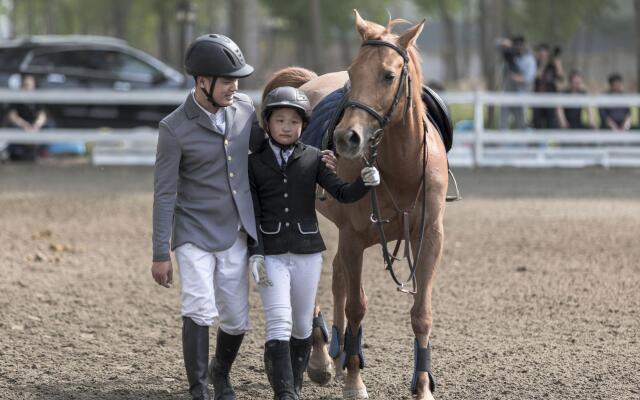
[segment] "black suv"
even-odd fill
[[[0,44],[0,87],[19,87],[20,74],[30,74],[36,77],[37,89],[111,89],[119,91],[126,91],[140,89],[187,89],[189,82],[186,76],[153,57],[128,45],[125,41],[113,38],[96,36],[32,36]],[[107,126],[117,128],[141,126],[156,126],[162,118],[173,110],[177,106],[125,105],[86,105],[44,104],[53,123],[59,127],[98,127]]]

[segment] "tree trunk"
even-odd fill
[[[56,9],[57,9],[55,0],[47,0],[46,7],[46,26],[47,34],[56,34]]]
[[[309,0],[308,9],[308,19],[311,29],[311,51],[312,69],[321,75],[325,70],[324,60],[327,55],[326,52],[326,48],[323,52],[322,43],[322,28],[321,23],[322,17],[319,0]]]
[[[635,21],[636,52],[636,89],[639,94],[640,92],[640,0],[635,0],[634,4],[635,6]]]
[[[166,62],[175,66],[178,66],[174,62],[175,60],[170,49],[174,48],[171,46],[170,23],[170,11],[165,0],[155,0],[155,7],[158,16],[157,35],[158,53],[161,59]],[[179,69],[182,70],[182,66],[179,66]]]
[[[182,0],[177,7],[176,17],[179,28],[179,46],[178,46],[180,58],[184,57],[184,55],[188,46],[193,39],[193,24],[195,20],[195,14],[193,11],[192,5],[190,0]]]
[[[112,16],[113,20],[114,36],[123,39],[127,39],[127,19],[129,11],[131,4],[130,0],[117,0],[113,2],[112,7],[113,12]]]
[[[445,0],[437,0],[438,7],[443,20],[446,40],[443,52],[445,57],[447,67],[446,76],[446,80],[449,82],[457,82],[459,78],[457,60],[458,50],[455,22],[447,7]]]
[[[36,33],[34,32],[35,26],[35,13],[34,4],[33,0],[27,0],[26,4],[27,22],[27,34],[29,35],[33,35]]]
[[[247,63],[253,65],[257,64],[259,60],[258,43],[258,25],[254,20],[258,10],[257,0],[235,0],[229,7],[229,12],[231,24],[231,38],[241,49]],[[244,88],[258,88],[261,76],[257,73],[243,80],[242,84]]]

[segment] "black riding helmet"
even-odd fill
[[[263,125],[267,131],[269,118],[274,110],[278,108],[291,108],[297,111],[300,115],[303,121],[303,129],[309,121],[311,112],[310,101],[304,92],[296,88],[288,86],[283,86],[272,90],[265,96],[264,103],[262,110],[262,117]]]
[[[241,51],[237,44],[227,37],[219,34],[208,34],[199,37],[190,44],[185,55],[185,68],[187,73],[195,78],[198,76],[209,76],[213,77],[211,85],[208,92],[203,89],[203,91],[209,101],[215,106],[220,107],[212,98],[213,91],[217,77],[240,78],[244,78],[252,74],[254,69],[251,65],[247,64]]]

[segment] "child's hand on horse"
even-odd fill
[[[334,172],[336,171],[337,163],[337,159],[334,154],[333,151],[329,150],[324,150],[320,153],[322,153],[322,160],[329,169]]]
[[[364,167],[361,171],[361,176],[365,186],[378,186],[380,183],[380,176],[377,168],[373,167]]]

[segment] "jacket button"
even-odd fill
[[[226,138],[224,141],[224,145],[227,146],[229,145],[229,142]]]
[[[287,221],[285,224],[286,227],[289,227],[290,225],[289,221],[288,223]]]
[[[237,191],[235,190],[233,190],[233,194],[236,195],[237,193]]]
[[[227,160],[231,161],[233,159],[231,158],[233,157],[229,156],[228,155]]]
[[[229,175],[232,179],[234,177],[234,173],[232,172],[230,172]]]
[[[283,183],[287,183],[287,179],[285,179],[287,178],[283,179]]]
[[[288,193],[284,193],[284,198],[288,198]]]
[[[287,214],[289,212],[289,208],[285,208],[284,210]]]

